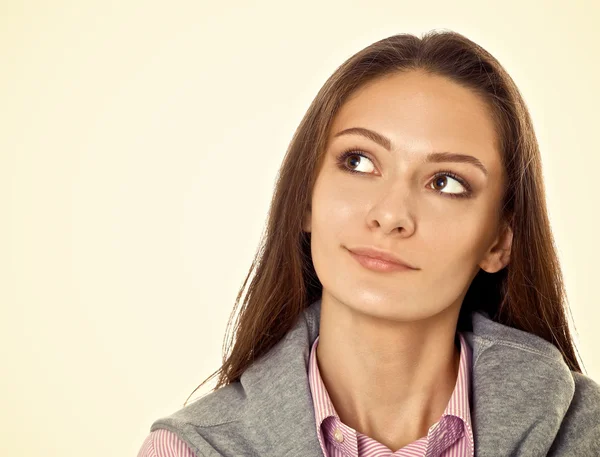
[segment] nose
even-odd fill
[[[367,214],[367,225],[374,230],[378,229],[383,231],[386,235],[396,231],[405,236],[409,236],[414,230],[415,222],[410,210],[411,206],[409,189],[405,186],[400,185],[393,188],[386,192],[376,201]]]

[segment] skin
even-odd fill
[[[429,428],[439,421],[455,388],[460,358],[459,345],[455,344],[456,328],[461,304],[471,282],[480,268],[490,273],[499,271],[509,263],[512,232],[498,217],[505,178],[492,117],[483,100],[477,94],[443,77],[413,71],[385,76],[369,84],[353,94],[333,119],[324,158],[313,191],[311,211],[305,215],[303,230],[311,233],[312,260],[323,287],[320,330],[317,358],[321,376],[341,421],[355,430],[379,441],[393,451],[427,435]],[[410,271],[378,272],[364,268],[346,250],[357,245],[376,246],[394,253],[419,269]],[[487,176],[473,165],[464,163],[424,163],[420,161],[428,152],[447,152],[473,155],[487,168]],[[351,127],[368,128],[388,137],[392,143],[391,151],[357,134],[334,137],[336,133]],[[451,198],[446,194],[463,192],[467,189],[448,175],[435,178],[435,173],[447,169],[467,180],[473,191],[471,198]],[[346,168],[364,172],[356,175],[338,168],[335,157],[351,146],[366,154],[368,158],[353,156],[344,160]]]

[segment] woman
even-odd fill
[[[568,326],[565,290],[546,209],[540,152],[527,108],[514,82],[494,57],[459,33],[433,31],[420,38],[405,33],[380,40],[351,57],[326,81],[295,133],[282,166],[271,207],[265,240],[238,295],[233,317],[252,271],[257,268],[240,310],[233,347],[221,369],[215,390],[171,415],[154,422],[138,456],[362,456],[379,455],[476,456],[600,455],[600,386],[581,372]]]

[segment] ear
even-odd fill
[[[496,239],[479,265],[483,270],[489,273],[494,273],[501,270],[509,263],[512,245],[513,233],[511,226],[505,223]]]
[[[303,231],[309,233],[311,232],[311,218],[312,220],[311,213],[311,209],[309,208],[305,214],[304,217],[302,227]]]

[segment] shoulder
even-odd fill
[[[239,382],[235,382],[208,393],[184,407],[153,422],[150,428],[151,434],[162,431],[170,433],[170,447],[180,446],[179,441],[184,443],[197,453],[189,456],[215,455],[215,446],[230,450],[232,443],[244,443],[248,430],[252,430],[252,425],[245,422],[242,418],[246,408],[247,400],[245,391]],[[147,457],[179,457],[180,454],[148,454]],[[180,455],[188,457],[188,453]]]
[[[600,384],[583,374],[576,372],[572,372],[575,388],[573,397],[569,407],[562,421],[559,431],[551,448],[549,455],[600,455]]]
[[[150,430],[153,431],[161,424],[188,424],[194,427],[203,427],[219,425],[239,420],[244,410],[247,395],[239,381],[221,387],[214,391],[208,393],[186,406],[154,422]]]
[[[252,405],[252,392],[248,393],[239,382],[234,382],[209,393],[169,415],[156,420],[151,426],[150,432],[165,430],[175,434],[189,446],[195,452],[198,457],[256,455],[269,455],[264,452],[272,447],[272,443],[276,441],[271,430],[277,427],[277,423],[269,422],[269,417],[260,419],[260,415],[266,412],[257,412],[257,404]],[[258,396],[269,395],[269,392],[253,393]]]
[[[149,434],[144,441],[138,453],[137,457],[196,457],[196,454],[191,450],[189,446],[174,433],[164,429],[157,429]]]
[[[594,427],[600,444],[600,384],[583,374],[576,372],[572,372],[573,377],[575,384],[575,392],[571,404],[563,422],[575,418],[579,420],[573,424],[580,429]]]

